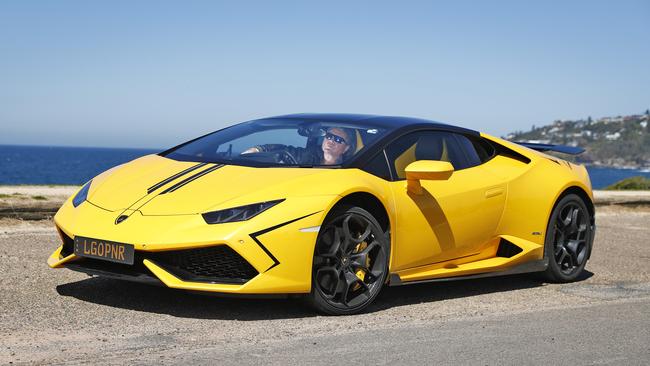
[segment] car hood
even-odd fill
[[[239,205],[277,199],[297,194],[306,186],[300,183],[303,178],[319,173],[323,174],[332,169],[296,168],[258,168],[228,165],[177,161],[156,155],[148,155],[112,169],[94,178],[87,200],[95,205],[107,210],[116,211],[128,209],[140,211],[144,215],[177,215],[203,213],[216,209],[232,207]]]

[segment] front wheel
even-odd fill
[[[367,211],[358,207],[345,206],[338,209],[330,214],[321,228],[317,241],[314,255],[312,275],[312,290],[309,297],[313,306],[319,311],[333,315],[341,315],[358,313],[368,306],[376,297],[385,283],[388,271],[389,241],[375,218]]]
[[[544,277],[553,282],[570,282],[576,280],[584,269],[592,248],[594,232],[593,219],[583,200],[575,194],[568,194],[558,202],[551,215],[546,233],[545,248],[545,256],[549,262]]]

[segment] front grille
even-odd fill
[[[259,273],[243,258],[239,254],[229,247],[224,245],[210,247],[184,250],[150,253],[145,256],[171,273],[184,280],[191,281],[221,283],[245,283]]]
[[[143,263],[144,258],[150,260],[167,271],[184,281],[216,283],[243,284],[254,277],[259,273],[247,261],[226,244],[204,248],[158,252],[149,252],[135,251],[134,264],[129,265],[88,258],[83,258],[65,265],[71,269],[98,275],[114,274],[124,279],[147,277],[152,277],[151,273]]]

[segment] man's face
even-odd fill
[[[326,160],[330,160],[339,161],[343,154],[350,148],[349,144],[350,138],[344,131],[338,128],[328,128],[325,138],[323,140],[322,147]]]

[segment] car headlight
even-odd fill
[[[231,222],[245,221],[250,219],[285,200],[280,198],[279,200],[275,200],[241,206],[212,212],[204,213],[202,215],[207,224],[215,224]]]
[[[72,203],[74,207],[77,207],[87,199],[88,192],[92,182],[92,180],[88,182],[78,191],[78,192],[73,199]]]

